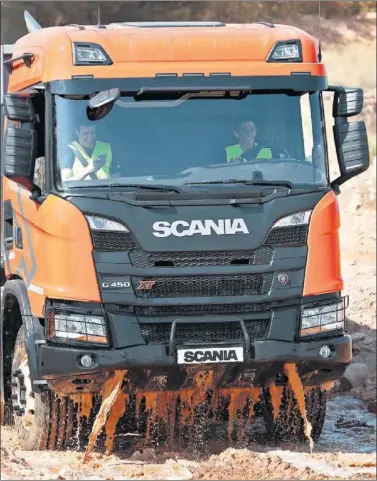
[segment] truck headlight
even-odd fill
[[[343,301],[334,304],[312,308],[304,308],[301,312],[301,328],[300,333],[301,337],[320,334],[325,332],[345,329],[345,305]]]
[[[107,332],[105,320],[102,316],[78,314],[52,311],[49,316],[49,338],[53,340],[69,340],[77,342],[108,344]]]
[[[91,230],[114,231],[129,232],[129,230],[122,224],[113,220],[103,217],[87,215],[86,214],[86,218],[90,226]]]
[[[310,224],[309,223],[310,217],[311,216],[312,210],[306,210],[308,211],[303,211],[295,213],[280,219],[274,224],[272,228],[297,226]]]

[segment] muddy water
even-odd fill
[[[227,431],[230,444],[235,437],[240,443],[244,440],[246,429],[253,421],[255,405],[261,400],[262,389],[250,386],[214,389],[216,373],[210,369],[200,369],[194,368],[189,376],[192,382],[190,388],[178,391],[136,392],[136,416],[139,417],[140,402],[144,399],[147,414],[146,435],[146,444],[150,441],[152,428],[158,425],[159,420],[163,420],[169,428],[167,446],[173,446],[176,424],[180,432],[185,428],[194,426],[198,409],[206,405],[205,413],[199,424],[207,422],[206,416],[209,411],[216,412],[223,400],[227,399],[228,424]],[[87,463],[99,435],[104,427],[106,434],[106,451],[109,455],[113,449],[117,424],[121,417],[126,413],[129,401],[129,394],[122,392],[122,383],[127,371],[116,371],[113,377],[106,381],[102,390],[102,403],[94,423],[83,462]],[[306,416],[305,401],[305,391],[294,364],[286,364],[284,368],[292,393],[288,400],[288,410],[293,401],[292,394],[295,396],[301,414],[304,420],[305,434],[309,442],[311,453],[314,445],[311,435],[312,427]],[[283,387],[270,382],[269,387],[274,419],[280,415],[283,391]],[[79,415],[88,417],[92,406],[91,396],[80,395],[79,406]],[[177,420],[177,411],[179,416]]]
[[[297,371],[297,368],[295,364],[287,364],[283,367],[288,377],[288,381],[296,398],[302,416],[304,420],[305,434],[309,441],[310,445],[310,451],[312,452],[314,447],[314,443],[311,435],[312,427],[310,423],[307,418],[305,404],[305,395],[302,383]]]
[[[100,409],[94,422],[87,449],[84,458],[84,463],[88,463],[90,454],[93,449],[96,440],[107,420],[107,418],[111,409],[121,393],[121,389],[124,377],[127,371],[115,371],[114,376],[107,381],[104,385],[102,395],[103,400]]]

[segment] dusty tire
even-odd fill
[[[305,435],[304,419],[299,410],[296,398],[290,389],[285,387],[283,393],[279,414],[274,420],[271,398],[267,390],[264,402],[264,416],[268,441],[273,443],[280,442],[289,442],[295,444],[305,443],[307,439]],[[305,395],[306,415],[312,427],[311,436],[315,443],[319,440],[322,430],[326,414],[327,392],[321,391],[319,387],[312,387],[314,388]]]
[[[13,412],[15,427],[22,450],[43,450],[47,449],[54,450],[72,447],[72,437],[75,433],[77,426],[76,418],[77,414],[77,408],[69,398],[58,398],[55,393],[47,389],[44,393],[38,393],[33,391],[30,379],[30,371],[28,365],[28,358],[25,345],[25,336],[24,325],[19,330],[16,340],[12,364],[12,392]]]

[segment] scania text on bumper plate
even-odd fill
[[[244,362],[244,353],[242,347],[232,347],[230,348],[212,348],[190,349],[177,349],[177,360],[178,364],[218,363],[229,362]]]

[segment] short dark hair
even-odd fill
[[[238,121],[236,125],[236,130],[238,130],[242,124],[249,122],[252,122],[255,126],[257,129],[257,124],[253,119],[249,117],[245,117]]]
[[[81,120],[83,121],[79,121],[76,125],[76,127],[79,131],[81,127],[95,127],[95,124],[92,122],[88,120]]]

